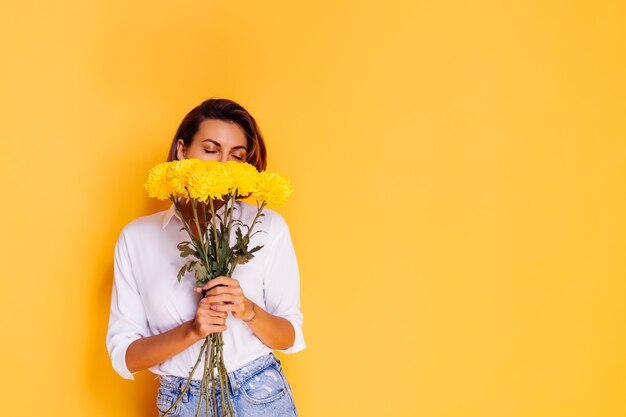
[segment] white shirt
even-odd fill
[[[176,244],[190,239],[172,202],[170,209],[137,218],[125,225],[120,234],[114,250],[114,274],[106,345],[115,371],[125,379],[136,379],[126,366],[125,357],[128,346],[136,339],[162,333],[194,318],[201,295],[193,291],[196,279],[193,272],[186,272],[179,283],[177,277],[178,270],[193,257],[182,258]],[[296,339],[292,347],[278,351],[290,354],[303,350],[306,346],[302,330],[303,316],[300,310],[300,283],[298,266],[288,226],[282,216],[266,206],[260,219],[254,227],[248,248],[264,245],[249,262],[236,266],[231,278],[238,279],[245,296],[269,313],[287,319],[294,327]],[[229,311],[226,322],[227,328],[223,333],[223,352],[226,369],[230,372],[259,357],[274,350],[264,344],[241,319],[234,318]],[[198,358],[204,338],[178,354],[148,369],[158,375],[173,375],[187,378]],[[255,205],[236,200],[233,217],[250,226],[258,210]],[[202,379],[204,356],[192,378],[198,380]],[[230,238],[232,247],[236,242],[235,223]],[[224,204],[216,211],[223,218]],[[244,226],[241,231],[245,235],[247,230]]]

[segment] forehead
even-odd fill
[[[247,138],[242,128],[237,123],[229,121],[210,119],[202,121],[199,125],[198,130],[194,138],[194,142],[201,143],[211,144],[211,142],[201,142],[207,139],[211,139],[225,146],[247,146]]]

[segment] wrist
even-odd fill
[[[190,342],[194,343],[201,339],[203,339],[201,338],[196,330],[195,325],[195,319],[192,319],[184,323],[186,326],[186,337]]]
[[[248,299],[250,307],[249,310],[250,312],[247,317],[242,318],[243,321],[247,323],[253,321],[256,317],[256,312],[255,303],[249,300]]]

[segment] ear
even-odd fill
[[[183,140],[179,138],[177,141],[177,158],[178,160],[182,160],[185,159],[184,152],[185,154],[184,147],[184,142]]]

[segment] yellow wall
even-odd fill
[[[622,1],[338,1],[316,2],[245,1],[63,1],[5,2],[0,20],[1,72],[0,174],[3,179],[1,311],[2,416],[155,416],[156,376],[142,371],[134,382],[121,379],[112,369],[104,344],[111,290],[113,246],[120,230],[130,219],[166,208],[148,199],[142,188],[145,171],[165,158],[177,124],[192,107],[208,97],[227,97],[242,103],[258,120],[267,139],[270,169],[289,175],[297,192],[281,212],[290,224],[301,270],[302,308],[307,349],[295,355],[280,354],[301,416],[419,416],[423,417],[626,416],[626,303],[626,121],[626,8]]]

